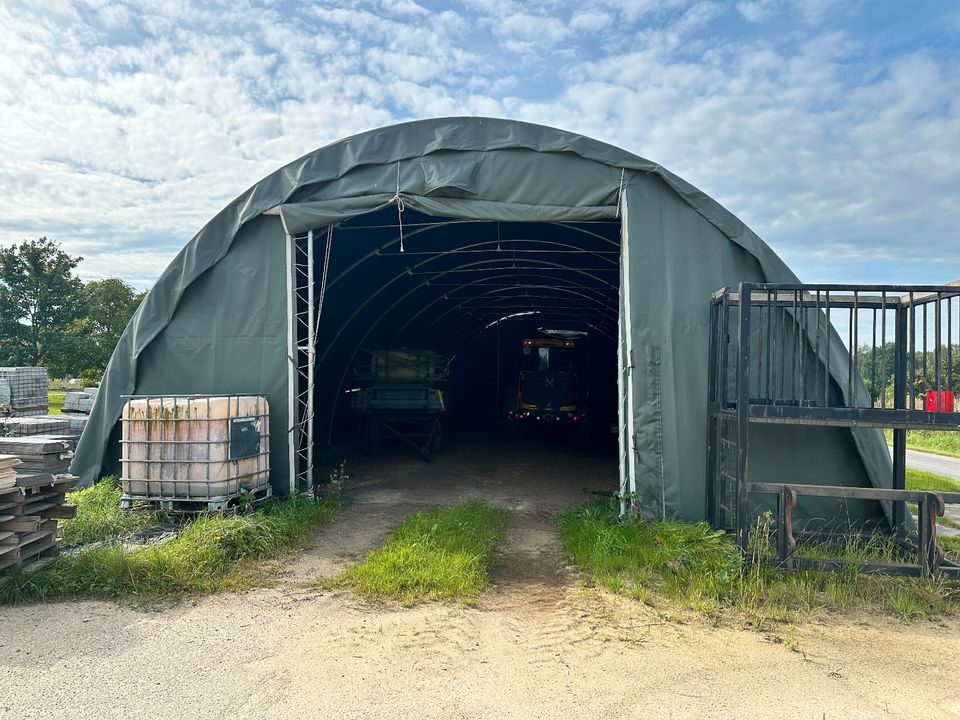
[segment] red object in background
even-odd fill
[[[926,406],[925,408],[927,412],[946,412],[951,413],[955,411],[954,393],[951,391],[942,391],[939,393],[935,391],[928,391],[926,395]],[[938,404],[938,393],[939,397],[939,407]]]

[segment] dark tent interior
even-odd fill
[[[620,244],[620,223],[618,219],[586,222],[500,222],[441,218],[392,207],[340,223],[329,233],[319,230],[315,235],[314,274],[323,289],[317,332],[314,433],[317,446],[350,440],[358,432],[347,394],[353,385],[356,363],[363,349],[397,347],[429,349],[451,358],[448,390],[450,427],[493,430],[501,425],[522,369],[535,369],[535,358],[522,348],[523,339],[548,337],[544,330],[560,330],[576,333],[575,349],[565,362],[576,374],[590,408],[588,436],[592,447],[616,447],[616,347]]]

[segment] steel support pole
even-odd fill
[[[747,487],[748,479],[749,438],[750,354],[751,309],[752,287],[749,283],[741,283],[739,287],[739,335],[737,349],[737,458],[736,481],[737,503],[737,544],[742,553],[746,553],[748,549],[748,537],[749,529],[748,516],[749,499]]]
[[[294,236],[287,234],[286,239],[286,253],[287,325],[287,352],[288,360],[287,367],[288,397],[287,408],[288,412],[287,433],[289,489],[292,494],[296,489],[297,472],[296,455],[296,444],[298,439],[299,425],[297,418],[297,387],[299,380],[299,373],[297,365],[297,343],[295,283],[295,262],[296,252]]]
[[[894,409],[906,409],[907,379],[907,309],[898,305],[895,312]],[[893,489],[903,490],[905,486],[906,456],[906,429],[893,429],[893,475],[891,485]],[[892,504],[892,520],[898,541],[904,543],[906,535],[906,502],[895,500]]]
[[[304,470],[304,480],[302,484],[305,492],[313,493],[314,435],[314,398],[316,343],[315,271],[314,254],[314,231],[310,230],[307,237],[307,328],[306,359],[307,363],[306,434],[306,466]]]
[[[621,293],[623,300],[621,323],[623,342],[621,354],[619,358],[622,367],[623,389],[621,400],[621,417],[620,452],[624,484],[631,499],[627,507],[621,506],[621,512],[628,514],[632,509],[632,500],[637,491],[636,464],[636,440],[634,420],[635,407],[634,394],[634,378],[635,356],[633,344],[632,299],[628,210],[627,195],[622,195],[621,202]]]

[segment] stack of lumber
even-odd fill
[[[40,435],[65,433],[71,431],[71,424],[68,418],[57,416],[33,416],[29,417],[0,417],[0,437],[22,437]]]
[[[69,519],[76,515],[76,507],[66,504],[65,495],[77,479],[72,476],[43,473],[30,476],[17,476],[14,484],[4,488],[0,483],[0,572],[12,566],[26,566],[45,559],[54,557],[58,554],[57,535],[58,519]],[[0,466],[10,464],[9,459],[2,459]]]
[[[46,367],[0,367],[0,380],[4,380],[9,387],[10,399],[8,408],[11,414],[18,416],[46,415],[48,411],[48,397],[49,381]]]
[[[69,465],[73,455],[69,442],[58,436],[30,436],[28,437],[0,437],[0,454],[16,456],[22,462],[17,468],[17,475],[27,475],[37,473],[62,474],[69,472]]]
[[[0,490],[5,490],[15,485],[16,477],[15,467],[20,464],[20,460],[16,456],[8,455],[0,455]]]

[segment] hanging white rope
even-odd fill
[[[625,168],[621,168],[621,175],[618,192],[617,199],[617,206],[615,218],[619,218],[621,206],[624,186],[625,172]]]
[[[327,226],[327,236],[326,243],[319,294],[315,323],[314,344],[319,333],[319,328],[328,280],[334,226],[332,224]]]
[[[404,203],[400,193],[400,164],[398,161],[397,166],[396,192],[393,201],[396,202],[398,210],[398,218],[400,238],[400,252],[404,253],[404,244],[403,229],[402,214],[404,210]]]

